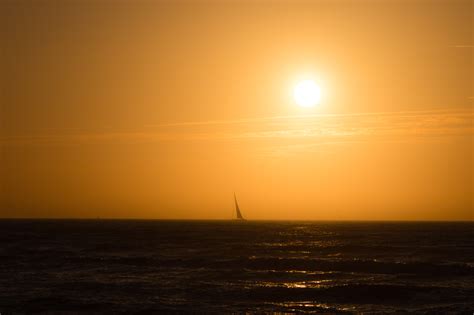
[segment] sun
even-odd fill
[[[321,91],[319,86],[312,80],[303,80],[298,83],[294,88],[293,93],[294,99],[297,104],[302,107],[312,107],[319,104],[321,96]]]

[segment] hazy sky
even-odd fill
[[[250,219],[318,219],[473,220],[474,164],[473,2],[469,0],[407,1],[157,1],[31,1],[1,1],[0,6],[1,39],[0,158],[0,217],[106,217],[231,219],[233,212],[233,191],[237,193],[242,211]],[[300,80],[310,78],[319,83],[322,93],[321,104],[313,108],[300,108],[292,98],[292,88]]]

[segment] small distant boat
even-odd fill
[[[238,204],[235,193],[234,192],[234,197],[236,212],[236,218],[235,220],[241,221],[245,221],[247,220],[243,217]]]

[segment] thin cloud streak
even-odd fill
[[[249,123],[271,121],[290,119],[305,119],[329,117],[350,117],[373,116],[381,116],[404,115],[414,115],[449,112],[451,113],[457,110],[445,109],[439,109],[437,110],[409,111],[387,112],[371,112],[361,113],[339,114],[328,114],[296,115],[276,116],[253,118],[245,118],[234,120],[220,120],[198,121],[193,121],[158,124],[148,124],[144,127],[169,127],[192,126],[219,125],[227,125]],[[458,111],[466,111],[463,109],[459,109]]]
[[[442,137],[460,135],[473,135],[474,112],[470,109],[458,109],[456,110],[406,111],[398,112],[364,113],[341,115],[333,114],[329,115],[304,115],[282,116],[233,120],[222,120],[151,125],[154,129],[147,128],[140,130],[117,132],[106,131],[68,134],[21,136],[1,137],[0,142],[3,145],[77,145],[99,143],[138,143],[180,141],[224,141],[245,140],[250,141],[281,140],[295,139],[326,142],[331,141],[343,142],[352,141],[387,140],[396,137]]]

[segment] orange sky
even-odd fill
[[[0,217],[85,217],[227,219],[233,216],[233,191],[237,193],[243,214],[250,219],[443,220],[473,220],[473,105],[474,97],[473,62],[473,1],[348,1],[5,1],[0,4],[2,84],[0,122]],[[303,78],[313,78],[322,86],[322,104],[313,108],[300,108],[292,98],[292,87]]]

